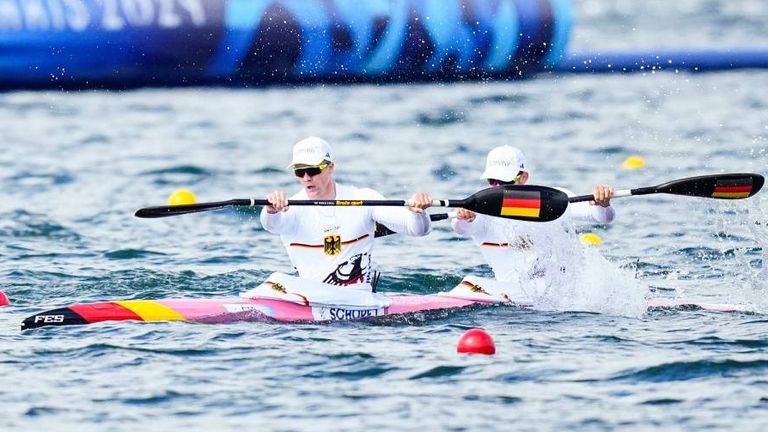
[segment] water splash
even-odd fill
[[[755,312],[768,313],[768,299],[765,295],[768,290],[768,271],[765,266],[768,243],[768,201],[765,195],[758,195],[743,203],[718,202],[713,205],[716,219],[714,236],[720,243],[720,257],[711,257],[709,265],[722,273],[722,278],[728,280],[728,290],[727,294],[729,302],[748,304]]]
[[[758,311],[764,312],[768,312],[768,300],[765,295],[768,290],[768,270],[766,266],[766,250],[768,247],[768,210],[768,200],[764,195],[757,199],[753,200],[749,209],[745,222],[746,227],[751,235],[753,240],[760,252],[760,261],[757,271],[753,268],[751,260],[744,251],[738,255],[742,262],[742,268],[750,270],[746,273],[749,284],[748,298],[750,302],[756,306]]]
[[[525,263],[521,260],[516,271],[519,284],[536,305],[537,309],[561,311],[583,311],[625,316],[640,316],[646,312],[645,298],[650,288],[634,278],[633,274],[608,261],[596,248],[582,246],[579,242],[573,223],[567,217],[561,220],[548,223],[525,224],[525,235],[516,228],[514,233],[509,230],[505,230],[509,244],[519,243],[521,238],[526,239],[534,253],[525,253]]]

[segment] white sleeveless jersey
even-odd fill
[[[587,202],[569,204],[566,212],[560,219],[549,222],[529,222],[499,218],[478,214],[472,223],[457,219],[452,220],[452,227],[457,234],[468,236],[478,245],[486,261],[491,267],[497,280],[508,281],[518,281],[522,275],[525,279],[535,279],[544,275],[558,261],[557,257],[549,256],[552,250],[557,249],[553,242],[562,241],[571,222],[611,223],[615,216],[615,210],[611,207],[594,206]],[[575,196],[569,190],[559,189],[571,196]]]
[[[371,265],[376,221],[396,232],[414,236],[425,236],[431,231],[431,223],[428,215],[415,213],[404,207],[384,207],[362,206],[351,207],[329,206],[290,206],[288,211],[270,214],[263,208],[260,217],[261,225],[269,232],[279,234],[291,261],[300,277],[336,285],[348,285],[371,282]],[[379,193],[371,189],[348,186],[336,183],[336,200],[381,200],[386,199]],[[288,199],[297,200],[309,199],[304,189]]]

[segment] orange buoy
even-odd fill
[[[460,353],[481,354],[490,355],[495,354],[495,344],[492,337],[485,331],[482,329],[477,328],[466,331],[460,339],[457,346],[457,352]]]
[[[4,292],[2,291],[0,291],[0,307],[6,306],[10,304],[10,302],[8,298]]]

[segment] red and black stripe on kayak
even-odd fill
[[[47,311],[36,314],[27,318],[21,323],[21,331],[42,327],[51,326],[82,325],[105,321],[123,321],[127,320],[144,321],[141,317],[132,311],[116,303],[110,302],[103,303],[81,304]]]

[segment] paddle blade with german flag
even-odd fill
[[[675,181],[660,185],[655,188],[657,192],[663,193],[721,199],[741,199],[750,197],[759,192],[764,184],[764,177],[758,174],[746,173],[734,173],[728,174],[711,175],[696,177]]]
[[[549,187],[530,185],[506,185],[498,187],[481,190],[466,200],[464,208],[480,213],[503,218],[535,222],[545,222],[558,219],[566,210],[568,206],[568,196],[562,191]]]
[[[753,195],[754,185],[754,178],[737,178],[735,179],[721,179],[716,181],[712,197],[722,199],[736,199],[747,198]]]

